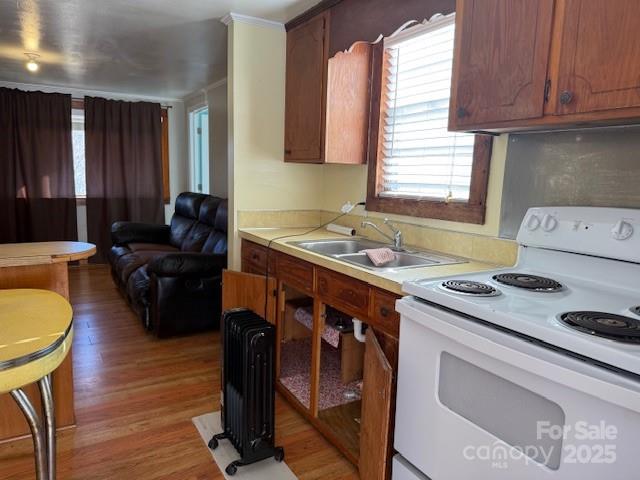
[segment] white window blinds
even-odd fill
[[[385,40],[386,61],[384,71],[381,118],[382,124],[380,152],[382,163],[379,196],[412,197],[450,201],[467,201],[469,197],[473,157],[474,135],[447,131],[455,28],[454,14],[436,17],[427,23],[413,27]]]

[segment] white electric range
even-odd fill
[[[640,443],[640,210],[600,208],[548,207],[530,209],[524,219],[517,238],[520,248],[516,267],[446,278],[408,282],[402,287],[409,296],[396,303],[401,319],[395,446],[400,455],[394,460],[394,480],[430,478],[436,480],[496,479],[632,479],[640,465],[638,450]]]

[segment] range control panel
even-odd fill
[[[640,263],[640,210],[630,209],[587,207],[538,207],[529,209],[523,220],[517,237],[518,243],[528,246],[579,253]]]

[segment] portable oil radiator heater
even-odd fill
[[[219,440],[229,439],[242,458],[229,464],[224,471],[229,475],[235,475],[239,466],[245,466],[272,457],[280,463],[284,458],[284,449],[274,446],[275,418],[275,327],[258,315],[248,309],[235,309],[224,312],[222,318],[223,349],[222,362],[223,375],[222,382],[222,401],[221,418],[224,432],[213,436],[209,443],[209,448],[213,449],[217,448]]]

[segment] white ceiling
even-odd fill
[[[0,81],[61,86],[172,99],[180,98],[226,76],[226,28],[218,19],[230,12],[285,22],[315,4],[319,0],[0,0]],[[25,51],[39,54],[40,70],[36,73],[27,72]]]

